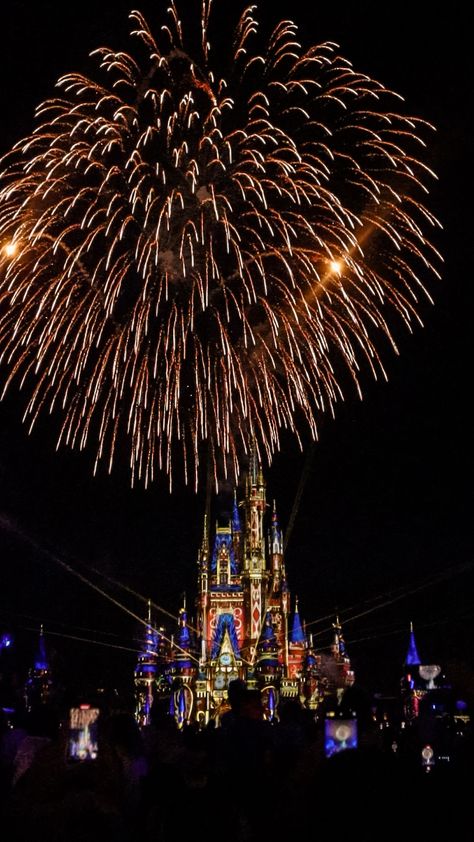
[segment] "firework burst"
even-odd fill
[[[132,475],[148,483],[159,468],[171,477],[177,452],[197,484],[201,443],[236,468],[253,437],[269,458],[278,447],[281,429],[299,432],[306,426],[316,438],[318,413],[333,410],[349,374],[358,389],[360,367],[384,373],[377,347],[384,336],[393,345],[390,314],[395,313],[409,328],[417,316],[417,300],[439,260],[425,233],[438,223],[422,202],[430,172],[420,160],[427,123],[393,112],[396,95],[351,67],[330,42],[303,50],[294,23],[282,20],[263,44],[252,7],[243,10],[229,49],[229,73],[217,73],[210,41],[211,0],[202,0],[200,48],[190,48],[174,3],[155,34],[139,12],[132,12],[134,55],[105,48],[94,51],[100,65],[97,82],[74,72],[59,80],[60,95],[38,107],[36,130],[3,158],[0,197],[0,350],[6,386],[14,379],[31,391],[26,413],[33,424],[40,411],[59,411],[64,417],[58,442],[84,448],[90,439],[97,443],[97,459],[111,463],[126,441]]]

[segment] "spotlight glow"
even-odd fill
[[[10,242],[5,245],[3,250],[7,258],[11,258],[15,256],[17,254],[18,250],[18,244],[13,242]]]
[[[334,260],[330,262],[330,268],[332,273],[335,274],[340,275],[342,270],[342,265],[343,267],[342,261]]]

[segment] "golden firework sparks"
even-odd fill
[[[391,341],[390,314],[396,313],[409,328],[417,316],[418,296],[426,294],[423,279],[436,272],[439,257],[426,235],[438,223],[423,203],[431,173],[420,159],[428,123],[393,111],[396,95],[352,67],[331,42],[302,49],[295,24],[282,20],[259,52],[254,6],[244,10],[235,31],[230,75],[223,79],[214,65],[208,30],[212,0],[202,1],[200,54],[190,54],[176,6],[170,4],[167,23],[154,33],[140,13],[131,13],[138,55],[102,48],[94,52],[100,63],[100,82],[72,72],[59,80],[60,95],[38,107],[36,131],[3,157],[0,196],[0,347],[6,389],[12,379],[32,387],[26,413],[33,424],[39,412],[57,410],[64,415],[59,442],[83,448],[92,440],[110,469],[116,452],[127,441],[132,476],[149,483],[159,468],[171,476],[178,446],[182,451],[185,470],[197,482],[201,443],[229,458],[237,473],[240,454],[253,438],[269,458],[278,447],[282,428],[298,433],[306,425],[316,438],[318,414],[335,408],[347,370],[357,387],[364,362],[376,377],[383,369],[377,348],[381,337]]]

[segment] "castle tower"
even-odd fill
[[[194,637],[188,623],[188,616],[185,599],[179,613],[178,632],[172,646],[172,663],[170,673],[171,674],[173,695],[172,706],[178,727],[181,728],[192,720],[196,713],[195,706],[195,680],[199,663],[195,653]]]
[[[241,532],[240,517],[235,500],[231,520],[224,526],[217,525],[210,563],[206,641],[206,674],[208,698],[216,708],[226,699],[229,682],[238,678],[243,678],[243,668],[242,651],[245,639],[244,606],[244,596],[242,585],[240,548]]]
[[[282,667],[282,673],[287,676],[288,670],[288,649],[287,645],[288,633],[288,596],[283,553],[283,535],[279,522],[275,501],[274,500],[268,539],[269,574],[267,606],[272,612],[272,621],[278,643],[279,661]]]
[[[316,710],[323,699],[323,688],[320,671],[321,665],[321,657],[316,654],[314,647],[312,634],[310,635],[303,665],[303,671],[302,694],[304,698],[306,707],[311,710]]]
[[[419,706],[421,700],[425,694],[425,687],[419,676],[419,669],[421,662],[418,652],[414,630],[413,623],[410,621],[408,647],[404,665],[404,674],[402,678],[401,685],[402,702],[405,719],[410,723],[419,716]]]
[[[306,638],[301,621],[299,610],[298,599],[296,599],[292,625],[289,639],[288,677],[294,680],[300,678],[302,674],[306,645]]]
[[[280,680],[282,672],[282,666],[279,660],[279,647],[273,623],[271,610],[267,610],[263,627],[257,647],[257,652],[255,670],[256,677],[261,691],[264,714],[265,718],[271,721],[275,716],[278,703]]]
[[[266,489],[261,467],[257,460],[256,451],[254,447],[251,454],[249,470],[246,482],[246,490],[244,502],[245,517],[244,566],[242,575],[245,597],[245,613],[246,617],[245,640],[245,655],[249,660],[254,661],[256,647],[259,640],[266,611],[269,574],[266,563],[265,544],[263,522],[266,509]]]

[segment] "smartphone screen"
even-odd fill
[[[67,757],[69,761],[76,761],[93,760],[97,758],[98,752],[98,743],[97,736],[99,709],[90,707],[89,705],[83,705],[76,708],[71,708],[69,714],[69,729],[68,738]]]
[[[330,757],[334,754],[343,750],[357,748],[358,741],[357,736],[357,719],[350,719],[325,718],[325,756]]]

